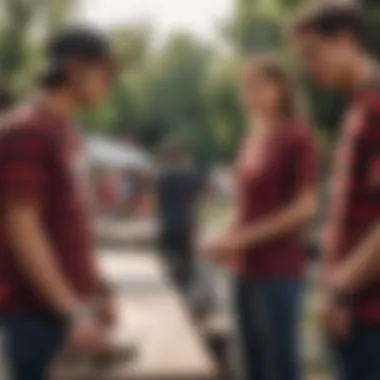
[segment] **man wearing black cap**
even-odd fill
[[[54,356],[67,338],[76,348],[101,352],[108,348],[107,334],[97,321],[89,301],[102,286],[96,267],[93,253],[87,188],[83,168],[82,140],[77,130],[72,126],[72,119],[79,110],[99,103],[106,97],[110,89],[113,70],[113,55],[108,41],[96,31],[83,28],[65,30],[51,40],[47,50],[47,66],[40,78],[39,87],[40,93],[33,104],[22,110],[17,110],[0,137],[0,198],[1,202],[0,231],[0,328],[4,337],[13,380],[43,380]]]

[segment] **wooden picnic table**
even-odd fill
[[[194,325],[183,301],[177,292],[166,279],[164,268],[155,255],[147,253],[127,253],[111,251],[102,251],[99,256],[100,263],[109,279],[119,286],[118,305],[120,316],[120,323],[115,332],[115,340],[119,342],[132,342],[137,347],[137,355],[135,359],[129,362],[104,370],[89,368],[81,371],[67,368],[57,368],[54,380],[127,380],[212,380],[217,378],[215,366]]]

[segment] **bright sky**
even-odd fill
[[[129,23],[134,24],[147,21],[155,26],[160,39],[165,37],[166,35],[174,30],[187,30],[200,36],[209,39],[213,39],[217,37],[215,30],[220,22],[231,16],[234,0],[81,0],[82,2],[79,11],[79,19],[90,22],[102,27],[106,27],[118,24]]]

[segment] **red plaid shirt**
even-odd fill
[[[337,151],[331,191],[331,206],[324,253],[324,261],[327,266],[334,265],[355,251],[355,248],[365,236],[374,224],[380,222],[380,88],[370,88],[358,95],[348,111],[344,120],[342,132]],[[356,317],[359,321],[380,323],[380,277],[379,284],[375,284],[362,293],[358,298],[355,310]]]
[[[298,122],[294,121],[285,125],[263,139],[253,139],[246,141],[238,159],[237,182],[237,205],[242,226],[260,222],[284,209],[302,190],[311,189],[316,185],[317,171],[317,163],[315,145],[312,130]],[[247,249],[239,255],[236,255],[237,259],[232,265],[240,274],[257,278],[298,278],[304,274],[306,255],[301,239],[302,225],[258,245]]]
[[[53,115],[44,109],[35,107],[18,112],[5,130],[0,134],[0,195],[1,203],[23,201],[36,201],[41,205],[43,226],[51,243],[55,257],[62,271],[78,294],[85,298],[91,295],[95,286],[93,267],[94,262],[92,244],[91,227],[89,222],[88,207],[86,203],[89,198],[85,190],[84,175],[81,164],[82,155],[80,138],[68,122]],[[13,249],[7,237],[4,219],[0,218],[0,313],[12,313],[22,311],[49,311],[49,305],[37,294],[16,263]]]

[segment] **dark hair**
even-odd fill
[[[301,108],[299,97],[291,74],[286,65],[277,55],[269,54],[264,54],[266,55],[254,56],[248,59],[245,63],[244,70],[247,75],[260,75],[276,85],[281,93],[281,98],[279,107],[279,111],[282,117],[289,118],[296,118],[305,111]]]
[[[77,26],[62,30],[51,37],[47,43],[45,53],[46,65],[39,78],[40,85],[47,87],[54,87],[62,85],[67,80],[67,65],[72,60],[76,60],[87,63],[105,62],[110,65],[110,70],[115,70],[116,59],[111,42],[108,40],[107,36],[95,29],[82,26]]]
[[[335,36],[341,32],[348,32],[361,44],[365,44],[366,38],[366,25],[364,12],[359,5],[352,1],[327,1],[319,0],[302,8],[292,21],[290,25],[290,35],[297,36],[304,33],[311,32],[327,37],[331,37]]]
[[[62,65],[56,64],[52,64],[54,65],[49,65],[42,70],[38,78],[38,84],[42,87],[48,89],[53,89],[61,86],[65,83],[67,76],[67,72],[66,68]]]

